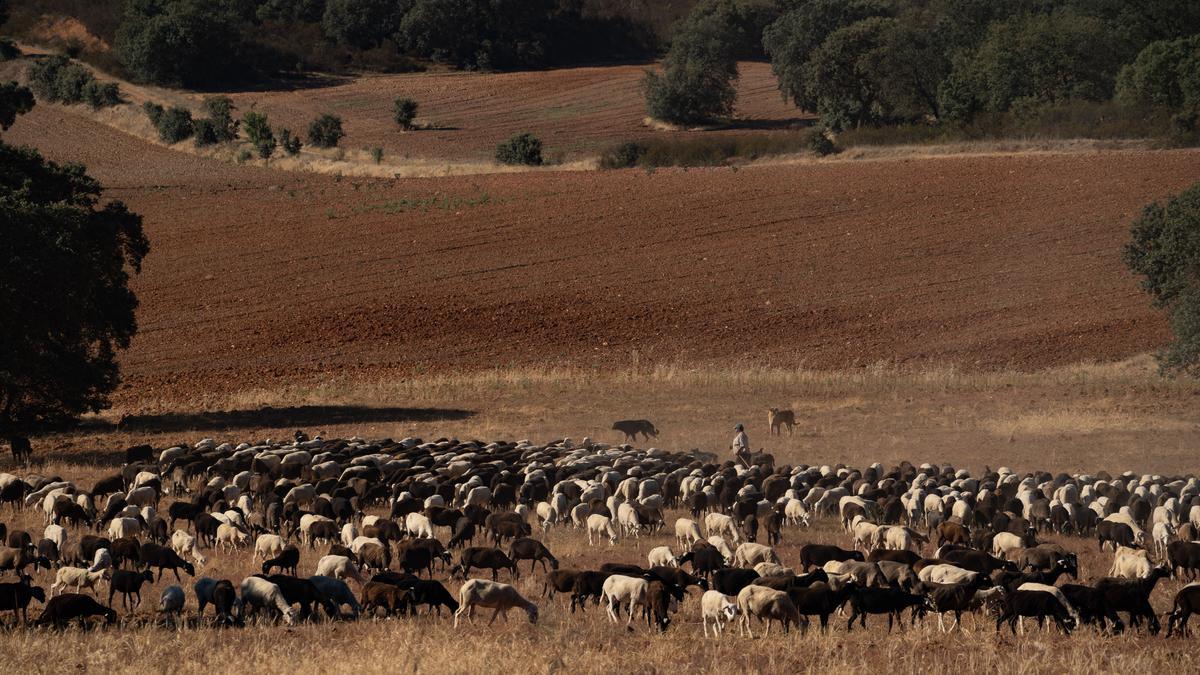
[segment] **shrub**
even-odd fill
[[[380,164],[383,158],[384,154],[384,150],[380,147],[371,147],[369,152],[375,164]]]
[[[236,160],[238,164],[243,164],[249,161],[253,158],[253,153],[249,150],[244,148],[239,151],[237,155]]]
[[[118,84],[114,82],[102,82],[92,79],[84,85],[82,92],[83,99],[93,110],[117,105],[123,102]]]
[[[542,144],[540,140],[529,132],[515,135],[506,141],[498,145],[494,156],[499,163],[510,165],[539,165],[543,164],[542,151]]]
[[[407,130],[413,128],[413,122],[416,116],[418,108],[418,103],[414,100],[410,98],[401,97],[394,100],[394,118],[397,124],[402,128]]]
[[[1152,296],[1155,306],[1166,309],[1175,339],[1158,353],[1160,366],[1164,371],[1200,374],[1200,280],[1195,273],[1200,267],[1200,182],[1162,204],[1157,202],[1147,205],[1131,228],[1132,242],[1126,246],[1124,260],[1134,273],[1143,276],[1143,288]]]
[[[602,152],[599,162],[600,169],[610,169],[627,168],[637,166],[642,157],[646,154],[647,150],[645,146],[636,142],[625,142],[610,148]]]
[[[313,120],[310,124],[308,131],[308,141],[310,145],[321,148],[329,148],[336,147],[344,135],[341,118],[335,115],[326,113]]]
[[[32,91],[27,87],[19,85],[15,80],[0,84],[0,130],[6,130],[14,124],[18,116],[26,113],[33,109],[35,102]]]
[[[819,156],[826,156],[840,152],[840,150],[830,136],[827,130],[823,127],[818,126],[810,130],[807,135],[805,143],[808,149],[815,154]]]
[[[301,140],[299,136],[295,136],[289,128],[282,128],[280,134],[280,145],[286,154],[293,156],[299,153],[302,146]]]
[[[734,82],[738,77],[736,54],[738,48],[745,42],[742,18],[733,0],[706,0],[697,5],[677,26],[670,50],[664,60],[664,74],[646,73],[644,88],[647,111],[651,117],[673,123],[690,124],[728,117],[732,112],[736,96]]]
[[[1158,41],[1149,44],[1139,53],[1135,60],[1121,69],[1117,81],[1117,100],[1130,104],[1162,105],[1177,108],[1186,105],[1200,105],[1200,87],[1195,91],[1187,91],[1191,80],[1197,78],[1196,71],[1200,69],[1200,34],[1189,38],[1170,41]]]
[[[239,123],[232,115],[235,108],[231,99],[224,96],[210,96],[205,98],[203,103],[213,130],[213,134],[217,142],[231,142],[237,138]]]
[[[164,111],[159,117],[156,126],[160,139],[169,144],[177,143],[191,137],[194,131],[194,126],[190,110],[176,106]]]
[[[165,110],[163,106],[152,101],[146,101],[143,105],[143,109],[151,123],[151,124],[157,128]]]
[[[193,134],[195,146],[198,148],[214,145],[220,142],[217,136],[217,129],[212,119],[207,118],[195,119],[193,125]]]
[[[278,145],[269,123],[268,116],[252,110],[245,114],[242,121],[242,127],[246,134],[247,139],[254,145],[260,157],[267,159],[271,156]]]

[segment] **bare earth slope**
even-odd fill
[[[1197,151],[1043,154],[876,161],[837,161],[713,170],[569,172],[436,179],[356,180],[237,167],[151,146],[52,106],[40,106],[5,135],[12,141],[37,145],[53,158],[82,160],[116,197],[143,214],[154,249],[139,280],[141,332],[124,358],[130,397],[152,399],[202,383],[207,391],[360,370],[376,374],[554,363],[624,367],[634,362],[732,362],[835,368],[886,361],[1023,368],[1124,357],[1149,350],[1165,338],[1164,326],[1118,258],[1131,220],[1144,203],[1189,185],[1200,173]]]

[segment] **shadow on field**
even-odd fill
[[[126,416],[110,427],[120,431],[156,433],[213,430],[229,430],[270,427],[295,427],[299,428],[358,423],[454,421],[464,420],[474,415],[473,411],[457,409],[319,405],[276,408],[270,407],[248,410],[188,413],[172,413]]]

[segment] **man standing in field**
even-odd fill
[[[750,450],[748,438],[744,428],[743,424],[739,423],[735,425],[736,434],[731,445],[736,458],[747,467],[750,466],[749,462]]]

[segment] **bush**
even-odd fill
[[[0,130],[6,130],[14,124],[17,117],[32,110],[35,104],[33,93],[28,87],[22,86],[15,81],[10,81],[0,85]]]
[[[194,144],[198,148],[214,145],[220,142],[217,136],[217,130],[216,126],[212,120],[208,118],[195,119],[193,125],[193,132]]]
[[[394,118],[397,124],[405,130],[412,129],[418,108],[418,103],[414,100],[410,98],[401,97],[394,100]]]
[[[157,128],[162,117],[165,111],[163,106],[152,101],[146,101],[143,105],[143,109],[148,118],[153,126]]]
[[[253,158],[253,154],[250,150],[243,148],[238,153],[236,157],[237,164],[243,164],[249,161]]]
[[[529,132],[515,135],[506,141],[498,145],[494,156],[499,163],[510,165],[541,165],[543,162],[541,141]]]
[[[321,148],[329,148],[336,147],[344,135],[341,118],[335,115],[326,113],[313,120],[310,124],[308,131],[308,141],[310,145]]]
[[[280,145],[286,154],[293,156],[299,153],[302,146],[301,140],[299,136],[295,136],[289,128],[282,128],[280,134]]]
[[[242,126],[247,138],[256,149],[260,157],[267,159],[271,156],[278,145],[269,123],[268,116],[252,110],[246,113],[242,121]]]
[[[805,144],[810,151],[819,156],[826,156],[840,152],[840,150],[830,136],[827,130],[823,127],[815,127],[808,132],[805,142]]]
[[[190,110],[176,106],[164,111],[158,118],[156,126],[160,139],[169,144],[174,144],[182,141],[192,136],[194,132],[194,126]]]
[[[208,115],[216,142],[231,142],[237,138],[239,123],[233,116],[233,112],[236,108],[230,98],[223,96],[209,96],[204,99],[203,105]]]
[[[736,96],[734,82],[738,77],[736,52],[745,41],[743,18],[733,0],[703,0],[677,26],[670,50],[664,60],[664,71],[662,76],[648,72],[643,82],[647,111],[652,118],[680,124],[694,124],[731,116]]]
[[[635,167],[646,153],[647,149],[644,145],[636,142],[625,142],[605,150],[600,156],[599,165],[600,169],[614,169]]]
[[[1159,41],[1149,44],[1141,51],[1133,62],[1123,67],[1117,78],[1117,99],[1128,104],[1139,105],[1159,105],[1177,108],[1187,105],[1200,105],[1200,86],[1191,87],[1192,82],[1200,83],[1200,77],[1195,72],[1200,69],[1200,34],[1192,37],[1171,41]]]
[[[116,83],[102,83],[96,80],[89,70],[66,57],[59,55],[39,60],[30,67],[28,74],[31,88],[38,97],[46,101],[66,104],[87,103],[95,109],[116,105],[122,102],[119,87]]]
[[[108,82],[102,83],[93,79],[84,85],[82,92],[83,100],[94,110],[117,105],[123,102],[118,84],[114,82]]]
[[[1131,228],[1132,241],[1125,249],[1124,261],[1134,273],[1144,277],[1142,288],[1152,296],[1155,306],[1166,309],[1175,339],[1158,353],[1160,367],[1166,372],[1183,372],[1194,375],[1200,374],[1200,280],[1195,273],[1200,267],[1200,182],[1164,203],[1155,202],[1146,206]]]
[[[370,155],[373,160],[375,164],[380,164],[383,158],[384,154],[384,150],[380,147],[372,147],[369,151]]]

